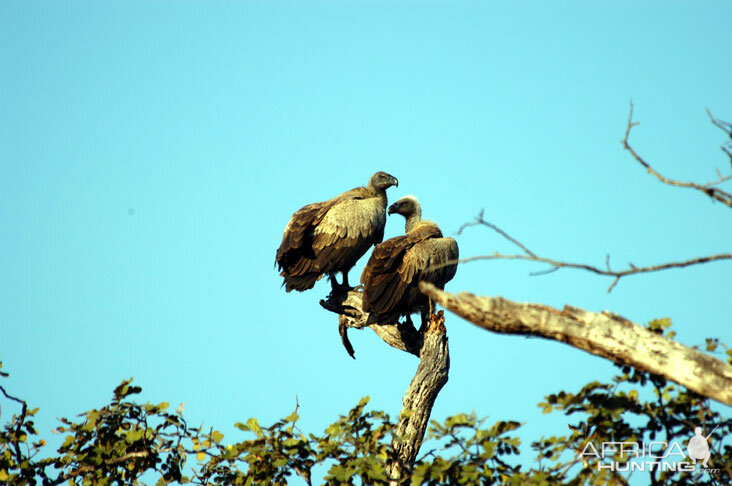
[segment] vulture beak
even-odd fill
[[[390,205],[388,209],[388,213],[389,215],[393,214],[397,212],[397,208],[396,207],[397,203],[393,203],[395,204]]]
[[[398,179],[392,176],[392,181],[391,179],[392,184],[396,187],[398,187]]]

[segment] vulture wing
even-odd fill
[[[314,229],[314,237],[312,246],[316,256],[313,262],[314,267],[324,273],[344,270],[349,270],[366,251],[373,245],[382,241],[386,219],[386,215],[383,204],[379,198],[371,197],[351,197],[340,201],[331,207],[320,222]]]
[[[348,271],[365,252],[374,244],[382,241],[386,217],[384,203],[366,188],[356,188],[328,201],[307,205],[296,212],[286,227],[282,242],[277,252],[276,261],[285,280],[286,291],[310,289],[323,274],[340,271]]]
[[[441,288],[455,276],[458,264],[443,265],[449,261],[459,259],[459,252],[457,242],[452,238],[439,237],[429,239],[419,243],[409,252],[399,270],[401,279],[407,283],[416,285],[420,281],[426,281],[432,283]]]
[[[302,269],[297,266],[303,258],[315,258],[312,246],[314,229],[323,218],[334,202],[333,200],[323,202],[315,203],[305,206],[293,214],[285,229],[282,241],[276,255],[276,263],[282,271],[296,275],[302,274]]]
[[[444,269],[428,270],[435,262],[444,262],[451,259],[451,252],[457,254],[457,243],[451,238],[442,238],[442,234],[435,223],[422,223],[408,234],[390,239],[376,247],[362,274],[361,280],[364,284],[364,310],[381,315],[398,313],[403,314],[411,312],[413,306],[418,305],[422,299],[417,285],[420,280],[435,278],[444,275],[449,275],[445,282],[454,276],[455,268],[445,271]],[[447,250],[444,255],[433,255],[432,252],[438,250]]]

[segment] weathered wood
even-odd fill
[[[415,460],[422,443],[433,405],[441,389],[448,380],[449,366],[449,351],[444,322],[444,314],[441,310],[437,315],[432,316],[424,337],[424,344],[421,350],[420,363],[403,399],[403,405],[391,447],[395,455],[387,461],[387,474],[390,479],[390,485],[396,486],[408,484]]]
[[[449,365],[448,341],[444,324],[444,315],[442,311],[431,317],[424,333],[418,332],[410,322],[396,324],[383,324],[372,322],[374,317],[361,311],[362,293],[356,289],[344,294],[332,294],[325,300],[319,303],[326,309],[339,314],[339,329],[344,345],[351,356],[353,351],[346,333],[348,328],[370,328],[389,345],[420,357],[420,363],[403,399],[403,406],[391,446],[391,453],[387,463],[387,473],[391,485],[397,486],[408,484],[415,460],[422,443],[433,405],[440,391],[448,379]]]
[[[465,292],[456,295],[445,292],[428,283],[421,282],[420,289],[433,300],[449,310],[480,327],[497,333],[535,336],[559,341],[622,365],[628,365],[640,370],[660,375],[702,395],[732,406],[732,366],[698,350],[690,348],[651,331],[620,316],[609,312],[597,313],[567,306],[561,311],[544,305],[513,302],[502,298],[483,297]]]
[[[339,331],[346,349],[353,358],[353,349],[347,336],[347,328],[363,329],[369,326],[381,339],[391,346],[419,357],[423,342],[423,336],[410,323],[392,324],[383,324],[376,322],[370,314],[362,311],[362,292],[358,290],[352,290],[345,294],[330,294],[328,299],[320,301],[321,306],[330,311],[339,314]]]

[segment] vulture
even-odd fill
[[[387,198],[386,191],[389,187],[398,185],[398,179],[380,170],[371,177],[367,186],[355,188],[329,200],[306,205],[294,213],[285,228],[281,244],[276,253],[276,265],[280,271],[287,293],[293,290],[302,291],[310,289],[326,273],[330,278],[333,290],[346,291],[350,289],[348,285],[348,272],[373,244],[380,243],[383,239],[386,216]],[[334,275],[340,271],[343,276],[343,285],[338,285]]]
[[[438,225],[430,221],[421,221],[421,206],[414,196],[406,196],[389,207],[388,214],[401,214],[406,218],[405,234],[390,239],[376,246],[361,276],[361,281],[364,285],[363,298],[363,310],[372,314],[383,324],[397,322],[400,316],[407,316],[407,321],[411,323],[410,313],[421,312],[423,325],[428,314],[432,312],[431,304],[426,296],[420,292],[418,285],[420,281],[428,281],[441,289],[455,276],[459,254],[457,242],[453,238],[443,237]],[[443,265],[449,261],[454,261],[447,265]]]

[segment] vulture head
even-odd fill
[[[392,186],[398,186],[398,180],[393,176],[383,171],[379,171],[374,174],[370,179],[369,186],[377,190],[383,191]]]
[[[399,214],[405,217],[406,221],[406,225],[405,232],[407,233],[417,224],[421,221],[421,207],[416,197],[411,195],[403,197],[388,207],[388,214]]]

